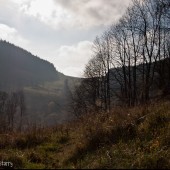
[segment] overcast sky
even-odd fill
[[[104,30],[111,24],[115,23],[124,13],[130,1],[131,0],[0,0],[0,39],[6,40],[29,51],[33,54],[53,63],[57,70],[67,75],[82,77],[84,67],[92,55],[92,50],[91,48],[93,41],[97,35],[101,35]]]

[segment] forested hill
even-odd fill
[[[33,85],[47,81],[53,81],[58,79],[61,73],[57,72],[55,68],[52,64],[47,61],[41,59],[36,56],[33,55],[29,52],[25,50],[7,42],[1,40],[0,43],[0,87],[1,89],[8,88],[16,88],[26,86]]]

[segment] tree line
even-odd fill
[[[85,113],[91,110],[101,110],[110,111],[111,107],[116,99],[119,99],[123,105],[130,106],[134,106],[138,104],[142,104],[148,102],[150,99],[151,94],[156,85],[160,89],[168,90],[170,86],[170,0],[134,0],[125,13],[116,24],[111,25],[100,37],[96,37],[93,44],[93,56],[86,66],[84,73],[85,78],[82,82],[76,89],[72,97],[73,99],[73,111],[77,114]]]
[[[4,92],[0,92],[0,132],[4,132],[2,133],[9,131],[17,130],[21,131],[22,125],[23,125],[22,120],[24,112],[25,114],[26,108],[25,103],[25,99],[23,91],[19,91],[17,92],[8,93]]]

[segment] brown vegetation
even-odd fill
[[[96,113],[92,113],[79,117],[79,119],[66,124],[51,128],[41,128],[33,127],[23,133],[18,133],[0,134],[0,159],[13,162],[15,168],[170,168],[169,156],[170,126],[169,127],[170,105],[169,101],[164,102],[159,102],[153,103],[149,106],[140,106],[133,108],[114,108],[109,114],[105,112]]]

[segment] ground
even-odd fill
[[[19,132],[0,134],[0,160],[12,162],[15,168],[45,169],[68,168],[91,168],[113,168],[117,169],[124,168],[153,168],[151,169],[160,168],[170,168],[170,151],[169,147],[170,135],[170,101],[167,100],[154,102],[144,106],[138,106],[134,108],[115,108],[109,113],[102,112],[98,113],[90,113],[74,120],[74,121],[58,126],[47,128],[32,126],[25,132],[17,133]]]

